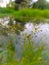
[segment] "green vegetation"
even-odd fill
[[[47,59],[45,63],[44,57],[45,58],[42,53],[44,52],[45,46],[44,45],[38,46],[34,46],[34,42],[32,41],[31,40],[31,36],[28,36],[24,38],[24,42],[21,46],[22,48],[21,53],[22,51],[22,56],[19,60],[15,59],[14,58],[15,51],[13,46],[12,45],[12,41],[8,42],[7,50],[2,52],[1,55],[3,55],[3,59],[7,61],[5,62],[0,64],[1,65],[34,65],[39,64],[37,65],[41,64],[39,65],[46,65],[44,64],[48,65],[49,63]],[[26,42],[26,38],[28,41],[28,45]],[[2,58],[2,57],[1,56],[1,58]]]
[[[32,35],[28,34],[30,35],[25,34],[23,37],[22,35],[23,39],[21,37],[20,33],[23,29],[24,31],[24,24],[27,22],[32,22],[37,23],[44,22],[48,20],[49,23],[49,3],[46,2],[46,0],[39,0],[36,2],[31,4],[31,1],[33,0],[15,0],[15,2],[12,2],[12,0],[10,0],[10,3],[6,5],[8,6],[5,8],[1,8],[0,6],[0,18],[3,18],[1,19],[0,19],[0,23],[2,19],[3,21],[3,26],[1,22],[0,24],[0,65],[49,65],[49,48],[47,49],[46,45],[37,40],[38,41],[38,44],[36,44],[32,41],[37,41],[35,40],[33,40]],[[37,32],[37,34],[39,30],[37,31],[38,25],[36,29],[36,26],[35,25],[35,29],[34,29],[31,31],[34,31],[30,33],[35,34],[36,38],[37,37],[36,32],[33,32],[36,30]],[[4,16],[6,20],[10,22],[7,24],[7,26],[5,25],[6,23],[4,19]],[[46,38],[46,42],[44,43],[49,42],[47,40],[47,36]],[[6,16],[8,18],[9,16],[9,20],[6,19]],[[45,33],[48,31],[46,29],[46,32],[42,32]],[[18,59],[17,56],[18,56],[20,55],[20,56]],[[43,31],[41,30],[40,30],[41,32]],[[44,33],[43,36],[45,36]],[[16,23],[13,23],[14,22]],[[45,31],[45,28],[44,29]],[[47,44],[48,46],[48,43]]]
[[[0,17],[3,17],[11,15],[14,11],[14,10],[7,8],[0,8]]]
[[[49,18],[49,10],[45,10],[33,9],[28,8],[24,9],[23,9],[16,11],[12,9],[9,10],[7,7],[7,9],[5,8],[1,8],[0,11],[0,18],[2,14],[3,15],[7,14],[8,17],[8,15],[11,16],[13,15],[13,18],[15,16],[17,18]]]
[[[34,20],[35,18],[36,22],[39,18],[39,20],[44,19],[49,19],[49,10],[45,10],[33,9],[23,9],[21,10],[20,10],[14,13],[14,14],[16,18],[16,19],[20,20],[24,22],[25,21],[26,22],[27,21]],[[37,20],[36,21],[36,19],[37,19]]]
[[[5,16],[10,16],[15,18],[19,20],[25,22],[23,21],[27,21],[35,19],[45,19],[43,18],[48,19],[49,19],[49,10],[44,10],[34,9],[26,8],[28,9],[23,9],[16,11],[12,9],[9,10],[8,8],[6,9],[2,9],[1,7],[0,12],[0,17]]]

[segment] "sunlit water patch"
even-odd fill
[[[25,35],[23,34],[30,35],[30,33],[32,37],[34,42],[37,44],[37,43],[41,43],[46,44],[49,48],[49,24],[47,23],[43,24],[43,23],[33,25],[35,24],[31,23],[27,23],[25,26],[25,28],[23,32],[21,32],[21,35]]]

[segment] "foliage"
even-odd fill
[[[33,0],[15,0],[16,6],[17,4],[18,9],[27,8],[29,8],[31,4],[31,1]]]
[[[9,2],[11,3],[7,4],[6,8],[15,9],[16,7],[16,6],[15,2]]]
[[[31,40],[31,36],[30,35],[26,37],[25,35],[24,42],[21,46],[22,50],[21,53],[22,51],[22,57],[18,60],[13,58],[15,57],[13,56],[15,52],[12,48],[11,50],[11,47],[14,48],[11,46],[12,42],[9,43],[8,41],[8,43],[11,45],[8,45],[8,47],[6,51],[2,52],[1,56],[3,53],[4,56],[3,55],[4,59],[5,59],[4,55],[5,57],[5,54],[7,58],[6,59],[7,60],[9,61],[7,63],[7,61],[3,63],[4,64],[0,64],[1,65],[38,65],[36,64],[40,65],[38,64],[42,65],[46,65],[44,64],[48,65],[49,63],[47,59],[46,63],[43,55],[43,54],[45,47],[44,45],[38,46],[34,46],[34,42],[32,41]],[[26,42],[26,38],[28,41],[29,42]],[[7,53],[8,54],[6,54],[6,53]]]
[[[16,19],[17,21],[17,19],[23,22],[25,22],[32,21],[36,23],[36,22],[41,20],[44,19],[48,19],[49,17],[49,10],[43,10],[35,9],[31,9],[27,8],[29,9],[26,8],[21,10],[20,10],[14,13],[15,16],[14,16]]]
[[[0,8],[0,13],[4,14],[7,13],[8,14],[13,12],[13,9],[8,10],[10,9],[8,8]]]
[[[32,21],[36,23],[37,22],[41,20],[49,19],[49,10],[48,9],[46,10],[33,9],[29,8],[25,8],[18,11],[16,11],[12,9],[9,10],[9,8],[0,8],[0,17],[2,17],[9,16],[12,20],[14,18],[17,22],[17,20],[21,22],[25,22]]]
[[[13,9],[7,8],[0,8],[0,18],[3,17],[11,15],[14,11]]]
[[[38,64],[42,65],[43,59],[42,53],[44,49],[44,46],[41,46],[37,47],[39,46],[34,46],[34,42],[32,41],[31,40],[31,36],[30,35],[26,37],[28,38],[26,38],[25,38],[23,46],[23,49],[22,58],[20,62],[20,65],[22,64],[23,65],[35,65],[37,64],[40,65]],[[26,39],[28,40],[28,43],[26,43]]]
[[[24,25],[23,26],[18,24],[19,25],[15,24],[15,25],[12,24],[13,18],[16,22],[17,24],[17,20],[19,22],[20,21],[23,25],[24,21],[25,23],[29,21],[32,21],[37,23],[38,20],[43,19],[47,19],[45,18],[49,19],[49,10],[39,10],[42,9],[46,8],[45,7],[45,3],[44,2],[46,1],[43,0],[43,2],[40,0],[38,0],[37,4],[35,3],[34,6],[35,4],[35,8],[36,8],[36,4],[37,6],[37,8],[40,8],[38,9],[34,9],[30,8],[27,7],[30,7],[30,0],[25,0],[25,2],[22,0],[18,0],[22,2],[19,3],[16,3],[16,4],[13,2],[9,3],[6,8],[0,8],[0,17],[2,17],[9,16],[10,18],[10,24],[9,28],[3,27],[1,24],[0,29],[1,29],[0,32],[0,36],[1,34],[3,38],[1,43],[1,40],[0,43],[3,45],[0,45],[0,48],[4,48],[3,49],[0,53],[0,65],[49,65],[49,61],[48,63],[49,59],[48,55],[49,57],[49,53],[48,52],[46,57],[46,54],[43,52],[48,50],[45,49],[45,45],[44,47],[43,43],[40,43],[43,45],[36,46],[34,42],[32,40],[31,35],[29,35],[25,36],[22,43],[21,44],[17,43],[17,39],[19,41],[20,41],[17,36],[16,33],[17,31],[22,30]],[[15,57],[15,53],[17,57],[17,53],[18,49],[16,52],[16,45],[18,45],[16,44],[21,45],[21,51],[20,51],[22,56],[20,56],[22,57],[18,59],[16,58]],[[15,6],[17,8],[16,6],[19,6],[20,4],[22,8],[19,10],[15,10]],[[6,41],[4,42],[3,43],[4,39],[4,37]],[[10,6],[11,4],[11,8]],[[7,40],[8,38],[8,42]],[[40,44],[39,42],[38,44]],[[48,60],[47,58],[48,57]]]
[[[8,16],[12,19],[16,20],[17,22],[17,20],[23,23],[30,21],[32,21],[36,23],[46,19],[49,19],[49,10],[48,9],[46,10],[42,10],[36,9],[26,8],[16,11],[12,9],[8,8],[0,8],[0,17],[3,17],[1,18]],[[9,9],[10,9],[10,10],[9,11]]]
[[[45,1],[47,0],[38,0],[38,1],[32,4],[32,8],[43,9],[49,9],[49,3],[47,2]]]

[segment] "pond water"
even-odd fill
[[[47,23],[43,23],[45,24],[41,23],[39,24],[27,23],[26,25],[25,23],[25,28],[23,32],[20,33],[22,34],[26,34],[29,35],[30,33],[35,43],[39,43],[37,42],[42,43],[43,43],[47,45],[49,48],[49,24]]]
[[[43,53],[44,59],[48,60],[49,58],[49,23],[43,23],[45,24],[41,23],[37,24],[32,23],[28,23],[24,25],[26,26],[25,27],[24,32],[23,30],[20,34],[23,36],[27,35],[25,36],[31,35],[31,39],[33,40],[35,46],[38,46],[45,45],[45,49]],[[27,40],[27,42],[28,42],[28,41]]]
[[[10,41],[15,48],[15,52],[16,50],[15,54],[15,58],[17,58],[17,59],[21,57],[21,53],[22,47],[21,46],[24,42],[24,40],[25,34],[26,36],[31,35],[31,39],[34,43],[34,44],[38,46],[39,45],[40,45],[44,44],[46,47],[46,51],[45,49],[44,53],[46,56],[44,57],[47,57],[47,53],[49,53],[49,23],[46,23],[42,24],[44,23],[35,24],[31,22],[27,23],[24,25],[24,30],[19,33],[21,34],[17,35],[14,31],[14,34],[13,32],[11,33],[7,33],[7,35],[1,34],[0,35],[0,52],[1,52],[7,49],[7,47]],[[3,24],[3,22],[1,23],[2,25],[7,27],[9,22],[9,19],[6,23],[6,20]],[[28,42],[27,40],[26,43]],[[15,22],[15,21],[14,20],[14,22]],[[15,23],[14,24],[15,26]],[[6,25],[3,25],[4,24]],[[0,27],[0,29],[1,29],[1,28]],[[16,57],[16,55],[17,55],[17,56]],[[48,57],[49,57],[49,56],[48,55]]]

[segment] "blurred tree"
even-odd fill
[[[46,9],[49,9],[49,2],[47,2],[46,5]]]
[[[32,0],[15,0],[15,2],[19,10],[20,9],[26,7],[30,7],[30,5]]]
[[[23,1],[25,0],[15,0],[15,3],[19,4]]]
[[[46,7],[46,0],[39,0],[33,4],[33,8],[45,9]]]
[[[9,5],[8,3],[6,7],[8,8],[15,9],[16,8],[17,9],[15,2],[11,1],[10,1]]]

